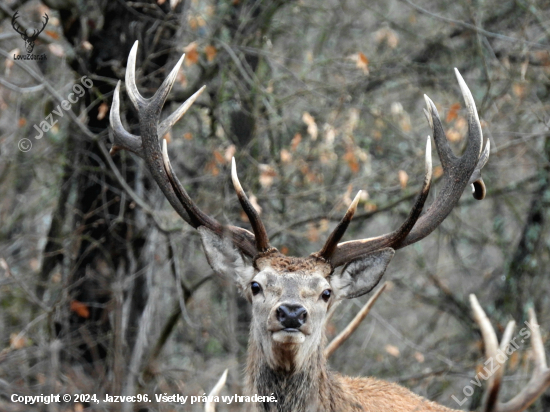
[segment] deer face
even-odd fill
[[[252,305],[252,314],[251,337],[255,342],[259,342],[267,362],[273,369],[298,369],[309,355],[316,353],[316,348],[320,346],[323,336],[324,324],[328,310],[335,302],[332,288],[328,276],[332,270],[329,265],[314,259],[303,259],[278,256],[270,259],[261,259],[255,263],[259,268],[243,292]]]
[[[256,259],[254,264],[247,262],[229,240],[225,240],[202,226],[199,230],[207,257],[213,269],[220,274],[233,276],[244,297],[252,304],[251,338],[263,352],[263,359],[274,369],[299,370],[309,357],[317,355],[322,345],[325,323],[328,311],[334,305],[343,299],[360,296],[372,290],[379,282],[394,253],[393,249],[386,248],[366,256],[347,265],[341,270],[335,272],[330,264],[317,256],[303,258],[287,257],[274,250]]]

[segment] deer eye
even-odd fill
[[[252,293],[254,296],[261,292],[262,290],[262,288],[258,282],[252,282],[250,286],[251,288]]]
[[[331,290],[327,289],[323,291],[321,295],[321,297],[326,303],[330,299],[332,292]]]

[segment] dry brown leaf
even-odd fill
[[[13,66],[14,65],[14,61],[12,57],[5,59],[6,75],[9,75],[10,70]],[[16,54],[20,54],[20,50],[19,48],[15,48],[8,53],[9,56],[12,56]]]
[[[59,34],[57,32],[48,30],[45,30],[45,34],[53,39],[58,40],[59,38]]]
[[[348,148],[345,155],[343,157],[347,164],[350,169],[354,174],[358,172],[360,167],[356,156],[353,150]]]
[[[213,154],[214,156],[215,161],[220,164],[224,164],[226,163],[226,159],[225,159],[224,155],[221,154],[218,150],[214,150]]]
[[[313,223],[311,223],[307,225],[307,237],[310,242],[317,242],[319,239],[319,231]]]
[[[261,186],[265,188],[269,188],[273,184],[274,178],[277,175],[274,169],[270,165],[262,164],[258,166],[260,170],[260,175],[259,179]]]
[[[84,50],[89,51],[93,50],[93,46],[89,41],[85,40],[83,42],[82,40],[81,46]]]
[[[436,179],[442,176],[443,174],[443,169],[441,165],[437,165],[433,170],[433,177]]]
[[[84,318],[88,318],[90,314],[89,309],[87,305],[81,302],[76,300],[72,300],[70,303],[70,310],[75,313],[80,317]]]
[[[447,131],[446,135],[449,141],[455,143],[455,142],[459,142],[462,138],[462,133],[461,133],[454,128],[452,128]]]
[[[510,355],[509,360],[507,365],[507,369],[508,369],[511,371],[517,370],[516,369],[519,363],[520,358],[518,353],[519,352],[515,351]]]
[[[191,15],[188,19],[188,27],[192,30],[194,31],[195,30],[198,28],[198,22],[196,18],[192,16]]]
[[[184,48],[186,55],[185,61],[187,66],[190,66],[197,63],[199,59],[199,54],[197,48],[197,42],[192,42]]]
[[[260,205],[258,203],[257,197],[254,195],[250,195],[249,198],[251,204],[260,216],[262,209]]]
[[[550,66],[550,53],[546,50],[541,50],[539,51],[532,51],[531,54],[541,63],[539,64],[546,67]]]
[[[164,141],[165,139],[168,145],[169,144],[172,142],[172,136],[171,131],[168,131],[163,137]]]
[[[410,132],[412,128],[410,120],[410,117],[405,113],[401,118],[399,122],[399,124],[401,128],[404,132]]]
[[[455,122],[455,127],[459,132],[464,133],[466,132],[468,124],[467,125],[467,120],[463,117],[461,116],[457,118],[457,119]],[[482,119],[481,122],[481,126],[483,127],[487,126],[483,123],[485,123]]]
[[[208,162],[205,167],[206,172],[211,174],[214,176],[218,176],[219,174],[219,170],[217,166],[217,162],[215,160],[211,160],[213,161]]]
[[[280,248],[280,252],[284,255],[287,255],[289,251],[289,248],[285,246],[283,246]]]
[[[236,152],[236,146],[233,144],[229,145],[225,151],[224,156],[227,163],[231,162],[231,161],[234,156]]]
[[[517,97],[522,98],[525,96],[527,89],[526,85],[521,83],[514,83],[514,84],[512,87],[513,92]]]
[[[368,64],[369,66],[369,61],[365,54],[361,52],[359,52],[350,56],[349,58],[355,62],[357,68],[362,70],[365,75],[369,75],[369,71]]]
[[[183,88],[187,87],[188,83],[187,78],[184,72],[183,71],[179,71],[177,77],[176,76],[176,80]]]
[[[306,123],[307,127],[307,131],[310,136],[311,136],[312,140],[316,140],[318,136],[318,128],[316,123],[314,117],[309,114],[308,112],[304,112],[302,118],[303,122]]]
[[[217,54],[217,50],[214,46],[210,45],[207,45],[205,48],[205,54],[208,62],[212,62],[216,56]]]
[[[336,135],[336,129],[331,125],[327,123],[323,126],[323,128],[325,132],[325,143],[330,146],[334,143]]]
[[[280,153],[280,156],[281,162],[288,164],[289,163],[292,161],[292,154],[286,149],[282,149]]]
[[[20,336],[16,333],[12,333],[11,335],[10,333],[10,348],[15,349],[21,349],[27,346],[27,340],[24,336]]]
[[[406,171],[402,170],[399,170],[398,172],[398,176],[401,189],[405,189],[407,186],[408,181],[409,177]]]
[[[414,356],[417,361],[417,362],[422,363],[425,361],[425,358],[423,354],[417,351],[414,354]]]
[[[22,127],[26,125],[27,122],[25,118],[21,117],[18,122],[18,127]]]
[[[458,111],[461,109],[461,105],[459,103],[455,103],[451,105],[447,114],[446,121],[449,122],[450,122],[456,119],[458,115]]]
[[[399,42],[399,38],[396,32],[388,27],[383,27],[375,33],[375,41],[380,44],[385,42],[391,49],[395,49]]]
[[[109,110],[109,107],[106,102],[102,102],[98,108],[98,111],[97,120],[101,120],[104,119]]]
[[[188,132],[183,135],[184,139],[188,140],[192,140],[193,138],[193,136],[191,132]]]
[[[300,133],[296,133],[293,138],[291,142],[291,150],[295,152],[300,143],[302,139],[302,137]]]
[[[65,51],[61,45],[52,43],[53,44],[49,44],[48,47],[49,50],[54,56],[59,57],[64,57],[65,55]]]
[[[392,356],[397,357],[401,356],[400,355],[400,353],[399,348],[393,345],[389,344],[387,344],[384,349],[385,349],[386,352]]]
[[[366,202],[364,208],[365,211],[368,212],[373,212],[377,210],[377,205],[373,203],[370,202]]]

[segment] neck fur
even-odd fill
[[[247,389],[250,395],[257,394],[263,396],[274,396],[278,402],[258,404],[257,410],[263,412],[329,411],[333,409],[327,406],[335,402],[331,398],[336,385],[326,367],[326,361],[320,347],[309,355],[307,359],[302,359],[299,365],[294,361],[294,354],[290,351],[276,350],[272,358],[281,361],[280,366],[269,365],[261,349],[261,345],[252,338],[249,343],[248,358],[246,375]]]

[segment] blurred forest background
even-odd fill
[[[0,411],[53,411],[114,410],[200,411],[204,405],[151,404],[62,404],[36,408],[10,402],[11,394],[87,393],[120,395],[177,393],[194,396],[209,392],[225,368],[230,370],[224,394],[242,394],[242,372],[246,355],[249,308],[229,280],[215,276],[205,260],[197,233],[177,216],[137,157],[124,151],[110,157],[108,115],[116,82],[123,78],[129,50],[138,39],[138,88],[150,97],[184,51],[187,57],[165,109],[168,113],[204,84],[206,91],[168,136],[170,157],[180,179],[201,208],[221,221],[249,228],[230,183],[230,158],[236,156],[242,186],[259,206],[273,244],[289,255],[303,256],[319,249],[359,188],[367,191],[344,240],[374,236],[395,229],[406,216],[423,179],[425,140],[430,131],[423,113],[425,92],[435,101],[456,154],[463,149],[467,128],[463,101],[452,69],[457,66],[472,91],[492,153],[483,175],[488,188],[487,199],[478,203],[468,192],[443,224],[426,239],[397,253],[384,277],[390,284],[360,328],[329,360],[332,368],[346,374],[378,377],[397,382],[430,399],[456,409],[475,410],[483,392],[478,389],[461,408],[454,400],[483,365],[482,343],[468,303],[468,294],[475,293],[499,334],[511,318],[522,328],[528,307],[535,307],[545,339],[550,331],[549,271],[550,141],[550,0],[292,0],[98,0],[4,0],[0,7],[0,259]],[[504,399],[518,392],[530,379],[530,345],[526,341],[510,359],[504,383]],[[10,24],[17,9],[22,28],[38,27],[45,12],[50,18],[32,53],[47,55],[47,61],[13,61],[13,54],[25,54],[24,42]],[[63,117],[39,140],[35,127],[71,93],[84,75],[94,83]],[[342,303],[327,327],[329,340],[350,321],[369,296]],[[122,117],[130,131],[138,135],[136,113],[123,92]],[[550,411],[550,394],[544,395],[529,410]],[[239,411],[243,405],[219,405],[217,411]],[[20,151],[21,139],[28,138],[33,148]],[[442,174],[434,151],[435,179]]]

